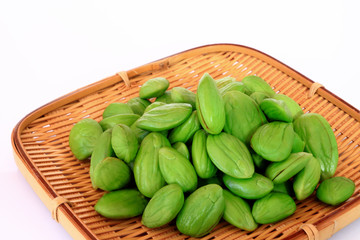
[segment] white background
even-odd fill
[[[360,73],[359,1],[225,1],[114,1],[80,1],[0,0],[0,76],[1,86],[0,101],[1,105],[0,130],[0,185],[1,189],[0,208],[1,239],[72,239],[61,225],[52,220],[51,215],[18,170],[14,162],[10,140],[11,131],[17,122],[31,111],[56,98],[122,70],[127,70],[187,49],[207,44],[218,43],[233,43],[253,47],[278,59],[313,80],[322,84],[329,90],[359,109],[360,105],[359,89]],[[360,234],[360,219],[332,236],[332,240],[347,239],[358,239]]]

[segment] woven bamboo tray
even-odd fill
[[[278,223],[262,225],[254,232],[243,231],[234,227],[223,221],[208,235],[204,239],[327,239],[360,216],[360,197],[359,193],[360,179],[360,114],[358,110],[316,83],[277,60],[257,50],[243,46],[228,44],[215,44],[196,48],[179,53],[128,71],[124,71],[70,93],[47,104],[30,113],[17,124],[12,133],[12,142],[15,160],[20,170],[34,190],[52,213],[54,219],[60,223],[74,239],[188,239],[189,237],[179,233],[173,223],[161,228],[150,229],[142,225],[139,217],[118,221],[105,219],[94,211],[93,206],[102,195],[103,191],[92,189],[89,174],[89,161],[81,162],[75,159],[68,146],[68,135],[73,124],[84,118],[90,117],[100,121],[103,110],[110,102],[127,102],[130,98],[138,96],[139,87],[148,79],[161,76],[170,80],[170,87],[181,86],[196,92],[198,81],[206,71],[216,79],[231,75],[240,81],[244,76],[256,74],[266,80],[277,92],[285,94],[297,101],[305,112],[318,112],[327,119],[333,128],[338,144],[340,159],[336,174],[352,179],[356,185],[355,193],[349,200],[337,207],[328,206],[319,202],[314,196],[297,203],[297,209],[294,215]]]

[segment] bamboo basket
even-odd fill
[[[174,223],[160,228],[150,229],[141,224],[141,216],[125,220],[113,220],[105,219],[95,212],[93,207],[104,192],[92,188],[89,176],[89,161],[77,161],[71,152],[68,143],[69,132],[73,124],[84,118],[89,117],[99,121],[106,106],[112,102],[127,102],[130,98],[138,96],[139,88],[146,80],[156,77],[166,77],[170,82],[170,88],[180,86],[195,91],[200,77],[207,71],[215,80],[230,75],[240,80],[247,75],[258,75],[267,81],[277,92],[288,95],[300,104],[304,112],[316,112],[324,116],[329,122],[335,133],[339,150],[339,165],[335,175],[348,177],[356,183],[356,191],[350,199],[338,207],[334,207],[323,204],[313,195],[304,201],[297,201],[297,209],[294,215],[275,224],[262,225],[255,231],[249,232],[238,229],[222,220],[205,239],[328,239],[336,232],[360,217],[360,197],[359,193],[360,177],[360,114],[358,110],[316,83],[284,64],[262,52],[245,46],[229,44],[215,44],[192,49],[152,62],[128,71],[124,71],[74,91],[39,108],[24,117],[15,127],[12,134],[12,143],[15,161],[28,182],[51,212],[54,219],[60,223],[74,239],[189,239],[189,237],[178,232]]]

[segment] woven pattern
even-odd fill
[[[360,175],[360,122],[328,100],[315,93],[312,97],[308,96],[309,88],[302,83],[270,64],[246,52],[232,51],[216,51],[190,56],[172,63],[159,66],[157,70],[138,73],[134,77],[129,76],[131,87],[126,86],[121,80],[109,86],[98,90],[44,114],[27,125],[20,134],[20,140],[26,154],[35,167],[39,174],[51,187],[56,195],[64,198],[71,202],[71,211],[92,234],[89,238],[106,239],[132,238],[143,239],[188,239],[188,237],[179,233],[173,223],[161,228],[150,229],[142,225],[140,217],[124,220],[111,220],[103,218],[94,211],[93,207],[99,198],[103,195],[103,191],[92,189],[89,174],[89,161],[77,161],[71,152],[68,143],[68,138],[71,127],[80,120],[89,117],[99,121],[103,111],[110,102],[126,102],[133,97],[137,97],[139,88],[146,80],[156,77],[166,77],[170,82],[170,88],[180,86],[195,91],[200,77],[207,71],[215,80],[229,75],[241,81],[244,76],[256,74],[264,79],[273,87],[275,91],[289,96],[299,103],[304,112],[314,112],[319,113],[327,119],[333,128],[338,144],[340,159],[336,174],[352,179],[356,185],[356,192],[349,201],[359,195]],[[256,231],[252,232],[243,231],[232,226],[222,220],[216,228],[208,235],[202,239],[283,239],[299,231],[304,224],[315,224],[320,220],[338,209],[321,203],[312,196],[307,199],[297,203],[297,209],[294,215],[276,224],[261,225]]]

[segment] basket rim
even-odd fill
[[[14,153],[22,162],[30,173],[41,185],[42,190],[46,192],[51,200],[59,196],[56,193],[44,178],[39,175],[36,167],[26,153],[21,142],[20,134],[28,124],[42,115],[41,112],[45,111],[48,112],[75,100],[81,97],[85,90],[99,90],[122,80],[118,75],[113,75],[80,88],[53,100],[43,105],[32,111],[22,118],[14,127],[11,136],[11,142]],[[161,70],[164,66],[167,67],[186,58],[191,55],[202,54],[225,51],[236,51],[236,49],[247,49],[260,56],[273,60],[276,64],[305,80],[304,84],[309,87],[315,82],[301,73],[295,70],[286,64],[267,54],[254,48],[243,45],[228,43],[218,43],[199,46],[182,51],[126,71],[130,79],[139,75],[147,71]],[[349,211],[354,208],[360,206],[360,195],[354,197],[351,201],[347,202],[340,208],[325,217],[320,219],[314,224],[320,230],[328,226],[328,222],[343,214],[339,209],[346,209]],[[62,204],[59,208],[64,211],[67,216],[68,220],[77,225],[75,227],[86,235],[86,238],[98,239],[72,212],[69,204]],[[350,104],[323,87],[316,92],[321,95],[324,93],[331,96],[338,101],[338,103],[348,108],[348,114],[360,121],[360,111]],[[298,231],[284,239],[291,239],[307,234],[303,231]],[[90,94],[88,93],[82,96]]]

